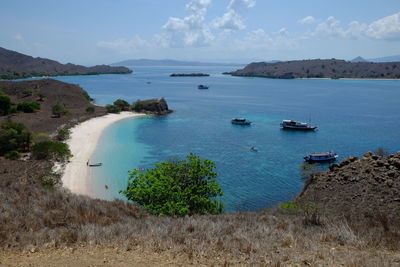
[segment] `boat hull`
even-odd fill
[[[314,131],[318,128],[316,126],[300,127],[292,126],[288,126],[284,125],[286,126],[282,126],[282,129],[286,130],[290,130],[307,131]]]
[[[232,124],[239,125],[243,125],[247,126],[251,125],[251,122],[239,122],[231,121]]]
[[[332,162],[337,160],[338,156],[337,154],[331,154],[319,156],[315,156],[311,154],[306,156],[305,155],[304,160],[307,162],[312,163],[316,162],[314,163]]]

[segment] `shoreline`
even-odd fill
[[[71,151],[72,157],[62,170],[62,176],[61,178],[63,187],[68,189],[73,193],[91,196],[90,195],[90,191],[88,187],[88,181],[90,177],[89,167],[87,165],[96,148],[103,131],[114,123],[124,119],[140,117],[146,116],[147,115],[142,113],[122,112],[118,114],[108,114],[104,116],[93,118],[83,122],[70,129],[71,131],[71,135],[67,142]]]

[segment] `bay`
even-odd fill
[[[197,67],[133,67],[134,73],[127,75],[107,75],[55,77],[60,80],[81,85],[100,105],[109,104],[119,97],[132,102],[141,99],[165,97],[169,105],[175,112],[167,116],[123,120],[114,124],[104,132],[92,160],[104,162],[102,168],[92,168],[91,191],[97,197],[105,199],[122,198],[118,191],[125,189],[129,170],[152,167],[157,163],[175,157],[182,158],[191,152],[214,161],[217,165],[218,179],[225,193],[222,199],[226,204],[226,211],[259,210],[293,198],[300,192],[305,181],[301,177],[300,167],[303,163],[303,156],[313,152],[336,151],[342,159],[351,155],[361,156],[367,151],[381,147],[393,153],[400,150],[400,81],[380,80],[362,80],[300,79],[288,80],[257,78],[231,77],[220,73],[235,70],[236,67]],[[292,119],[315,123],[319,130],[315,132],[296,132],[280,130],[279,123],[284,119]],[[188,73],[197,72],[210,73],[211,77],[169,77],[170,73]],[[249,127],[233,125],[229,121],[234,117],[245,117],[254,123]],[[208,90],[197,90],[199,84],[211,86]],[[258,152],[249,151],[252,146],[257,147]]]

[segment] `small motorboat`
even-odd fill
[[[198,84],[198,89],[209,89],[209,86],[207,86],[200,84],[199,86]]]
[[[258,149],[256,147],[252,146],[252,148],[251,146],[249,150],[253,152],[258,152]]]
[[[244,118],[235,118],[231,120],[232,125],[233,124],[242,125],[251,125],[252,122],[251,122]]]
[[[326,152],[324,153],[318,153],[310,154],[304,157],[304,159],[305,161],[310,163],[315,162],[327,162],[334,161],[338,158],[338,154],[333,152]]]
[[[89,167],[98,167],[102,166],[102,163],[91,163],[93,164],[88,164]]]
[[[313,126],[308,124],[308,123],[296,121],[294,120],[283,120],[280,125],[283,129],[296,130],[309,131],[313,131],[317,129],[317,126]]]

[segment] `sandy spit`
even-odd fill
[[[91,119],[79,124],[71,129],[71,137],[67,142],[73,156],[65,167],[62,176],[62,182],[64,187],[77,194],[90,195],[89,189],[87,185],[90,178],[89,168],[87,164],[93,154],[103,131],[112,124],[118,121],[129,118],[145,116],[145,114],[134,113],[130,112],[122,112],[119,114],[108,114],[104,116]]]

